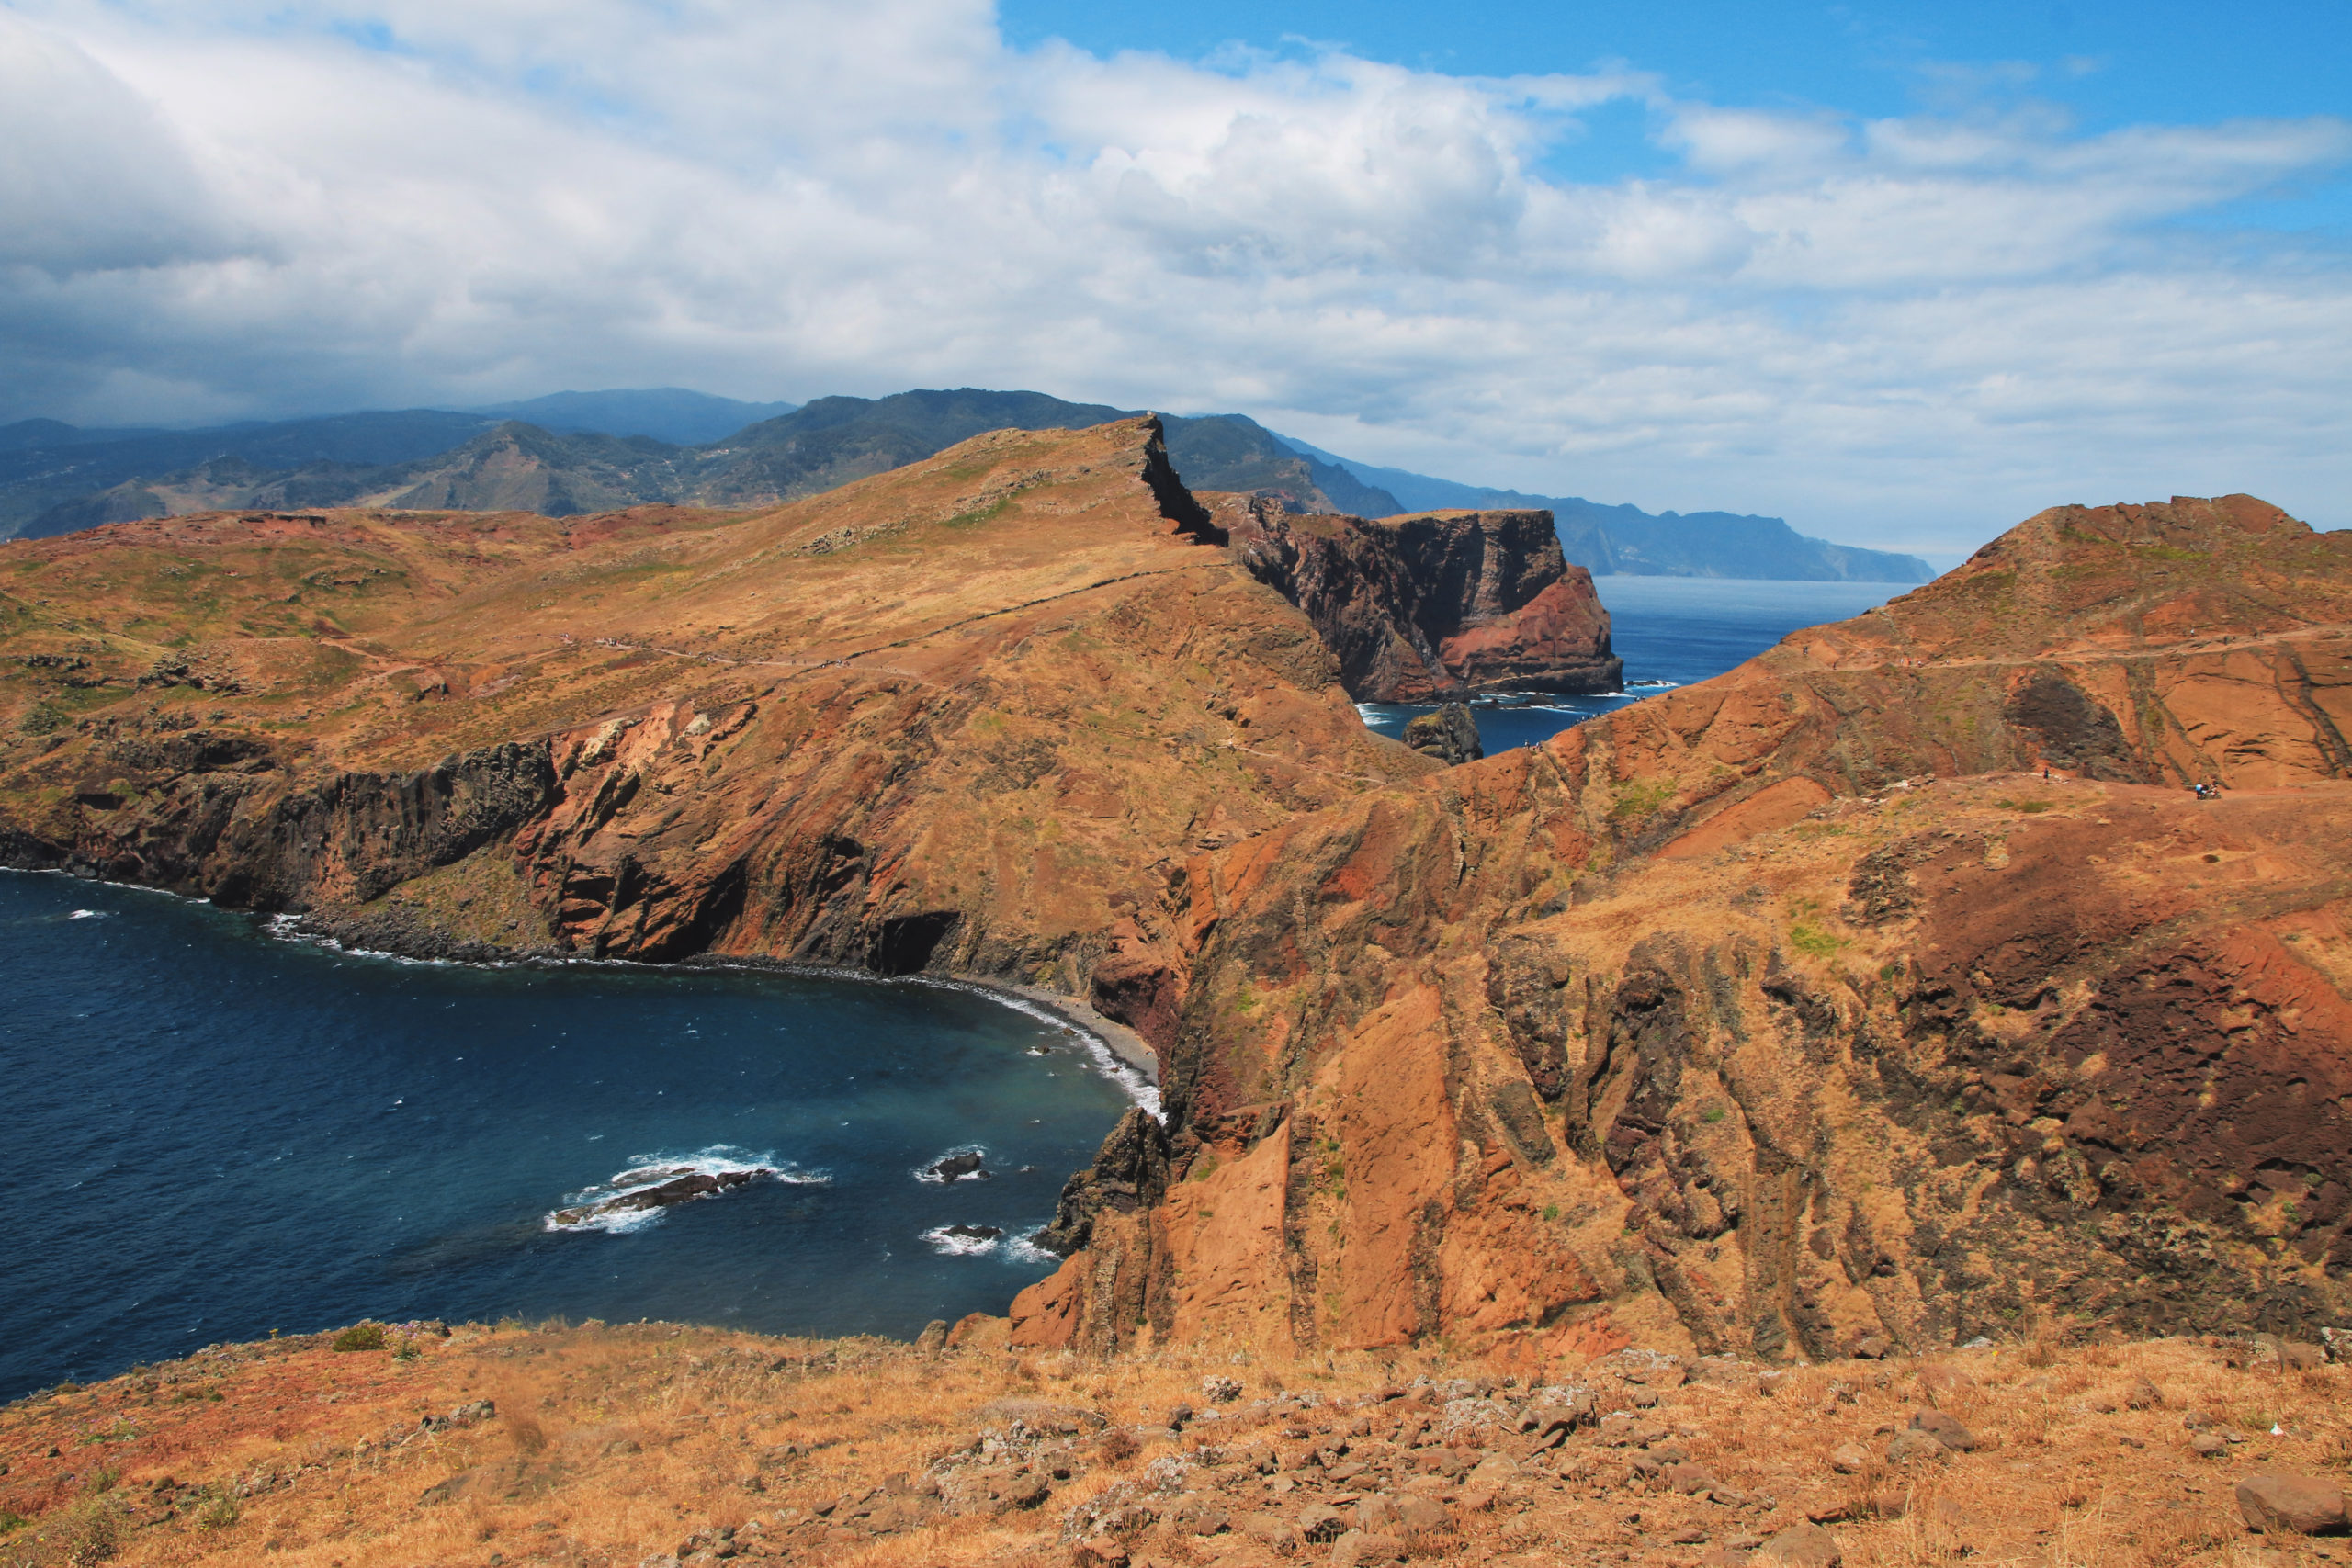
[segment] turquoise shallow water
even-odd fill
[[[671,1317],[797,1332],[914,1334],[930,1319],[993,1310],[1057,1262],[1016,1239],[1050,1218],[1060,1185],[1133,1100],[1080,1037],[973,992],[918,984],[602,965],[483,970],[357,956],[275,939],[254,920],[164,895],[0,872],[0,938],[10,956],[0,1052],[10,1151],[0,1166],[0,1203],[13,1222],[0,1292],[0,1398],[225,1341],[375,1318]],[[548,1215],[646,1157],[783,1172],[611,1231],[551,1232]],[[949,1151],[981,1148],[992,1178],[943,1184],[917,1175]],[[930,1233],[953,1223],[1005,1230],[994,1244]]]

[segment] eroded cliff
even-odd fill
[[[1291,514],[1261,497],[1221,497],[1215,512],[1238,559],[1306,614],[1338,661],[1342,682],[1358,700],[1423,704],[1498,691],[1609,692],[1622,687],[1622,660],[1611,654],[1609,620],[1585,569],[1566,563],[1549,513],[1538,511],[1449,512],[1381,519]]]
[[[1016,1303],[1016,1335],[1036,1344],[1123,1345],[1143,1335],[1359,1346],[1482,1336],[1546,1355],[1628,1337],[1746,1352],[1827,1354],[1871,1334],[1917,1346],[2030,1324],[2280,1327],[2339,1320],[2352,1303],[2352,535],[2318,536],[2262,502],[2235,498],[2041,513],[1944,579],[1854,621],[1801,633],[1740,670],[1497,758],[1354,798],[1193,862],[1148,935],[1179,1007],[1160,1038],[1172,1134],[1164,1201],[1149,1213],[1097,1216],[1089,1252]]]

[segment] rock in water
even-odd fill
[[[928,1174],[948,1182],[963,1179],[987,1179],[992,1174],[984,1168],[983,1156],[978,1153],[962,1153],[945,1156],[928,1168]]]
[[[1447,703],[1433,713],[1415,716],[1406,727],[1403,742],[1410,749],[1453,765],[1483,759],[1485,752],[1475,719],[1467,706],[1460,703]]]
[[[1001,1238],[1004,1233],[1001,1227],[956,1224],[944,1226],[944,1234],[968,1240],[993,1241]]]
[[[558,1226],[572,1226],[609,1215],[651,1210],[711,1196],[747,1184],[759,1176],[775,1174],[765,1167],[707,1173],[689,1170],[652,1185],[589,1204],[558,1211],[552,1219]]]

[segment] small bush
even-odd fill
[[[26,1517],[18,1515],[5,1506],[0,1506],[0,1536],[10,1533],[29,1522]]]
[[[24,714],[19,722],[19,731],[28,736],[47,735],[65,726],[70,721],[65,714],[47,702],[35,702]]]
[[[1791,926],[1790,942],[1801,952],[1812,956],[1826,958],[1833,955],[1846,944],[1845,941],[1818,927],[1804,921],[1798,921]]]
[[[237,1523],[242,1515],[237,1502],[224,1491],[216,1491],[206,1497],[191,1517],[197,1529],[209,1532],[226,1529]]]
[[[1718,1105],[1708,1107],[1702,1114],[1702,1121],[1708,1124],[1717,1124],[1725,1120],[1727,1113],[1724,1107]]]
[[[348,1326],[336,1334],[331,1342],[330,1348],[338,1352],[352,1352],[379,1350],[386,1347],[386,1335],[382,1325],[371,1323],[362,1323]]]
[[[119,1551],[126,1530],[125,1513],[119,1500],[108,1493],[93,1493],[41,1517],[32,1541],[39,1551],[36,1560],[74,1564],[91,1564],[110,1558]]]
[[[1140,1444],[1132,1433],[1122,1427],[1114,1429],[1105,1436],[1101,1444],[1101,1452],[1104,1462],[1114,1466],[1122,1465],[1132,1460],[1139,1451]]]

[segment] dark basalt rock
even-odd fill
[[[1037,1235],[1036,1245],[1065,1257],[1087,1246],[1097,1215],[1106,1210],[1125,1213],[1156,1205],[1166,1192],[1169,1177],[1169,1145],[1161,1123],[1139,1108],[1130,1109],[1102,1143],[1091,1165],[1069,1178],[1061,1192],[1055,1221]]]
[[[983,1156],[978,1153],[962,1153],[946,1156],[927,1168],[927,1174],[944,1181],[952,1182],[963,1179],[989,1179],[993,1174],[984,1168]]]
[[[944,1227],[944,1234],[965,1239],[985,1241],[994,1241],[1001,1238],[1004,1233],[1001,1227],[956,1224]]]
[[[1470,710],[1461,703],[1448,703],[1433,713],[1419,716],[1408,723],[1402,741],[1410,749],[1453,765],[1483,759],[1485,755],[1479,732]]]
[[[554,1217],[558,1225],[573,1225],[610,1214],[647,1211],[712,1196],[748,1184],[759,1176],[775,1174],[764,1167],[709,1173],[681,1168],[674,1172],[659,1173],[668,1178],[655,1184],[596,1202],[558,1212]]]

